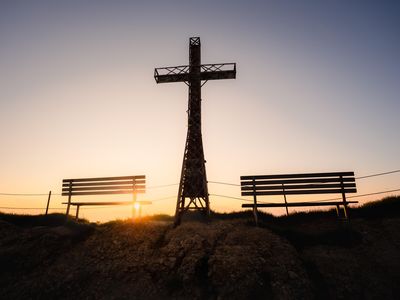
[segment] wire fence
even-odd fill
[[[362,194],[352,196],[348,196],[345,198],[356,198],[389,193],[399,192],[400,188],[396,188],[390,190],[380,191]],[[354,179],[360,180],[369,178],[382,176],[391,174],[400,173],[400,169],[379,173],[370,174],[357,177]],[[30,196],[48,196],[48,193],[9,193],[1,192],[0,196],[23,196],[21,197]],[[0,209],[13,210],[42,210],[46,207],[20,207],[2,206]],[[249,199],[236,197],[235,196],[219,194],[209,194],[212,196],[230,199],[240,201],[254,201]],[[169,187],[178,186],[180,183],[171,183],[173,184],[156,185],[147,187],[148,190],[157,189]],[[240,184],[233,183],[220,181],[208,181],[208,183],[219,185],[224,185],[229,186],[240,187]],[[170,196],[152,199],[148,200],[154,203],[178,197],[175,195]],[[343,198],[332,198],[330,199],[312,200],[308,202],[316,202],[338,200]],[[95,207],[82,207],[82,209],[94,209],[109,208],[109,206],[102,206],[100,205]],[[48,210],[64,210],[66,207],[49,207]],[[61,193],[52,193],[51,196],[61,196]],[[269,204],[267,202],[258,202],[262,203]]]

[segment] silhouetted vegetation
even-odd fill
[[[221,220],[229,220],[253,218],[253,212],[250,210],[244,210],[244,211],[225,213],[219,213],[212,211],[211,212],[211,217],[214,218]],[[264,211],[259,210],[259,218],[260,218],[265,221],[274,219],[274,216]]]
[[[366,203],[360,207],[349,210],[353,217],[371,218],[392,217],[400,217],[400,196],[390,196],[380,200]]]
[[[350,219],[359,218],[371,218],[394,217],[400,217],[400,196],[389,196],[380,200],[369,202],[360,206],[352,206],[348,208]],[[295,224],[309,221],[313,221],[322,219],[331,220],[337,220],[335,209],[325,210],[313,210],[305,212],[295,212],[288,215],[274,216],[259,209],[258,215],[260,220],[264,222],[268,222],[272,221],[279,224]],[[248,210],[242,212],[226,214],[216,214],[217,217],[222,218],[240,218],[246,216],[252,218],[252,211]]]
[[[88,236],[93,232],[95,228],[93,224],[90,224],[87,220],[83,219],[79,219],[79,222],[76,222],[74,218],[70,217],[67,220],[64,214],[60,214],[36,215],[24,215],[10,214],[0,213],[0,220],[1,220],[19,227],[28,228],[36,227],[38,231],[39,230],[45,231],[52,228],[58,229],[63,227],[63,235],[71,237],[71,240],[78,241],[84,239]]]
[[[45,226],[57,226],[64,225],[65,221],[65,215],[63,214],[36,215],[24,215],[10,214],[0,213],[0,219],[21,227]]]
[[[152,221],[169,222],[173,222],[174,218],[173,216],[165,214],[157,214],[155,215],[142,217],[140,220],[143,221]]]

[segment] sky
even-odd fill
[[[14,1],[2,0],[0,7],[0,207],[46,207],[46,195],[35,196],[1,195],[11,193],[53,194],[51,206],[56,211],[66,199],[60,196],[62,179],[69,178],[138,175],[146,174],[148,190],[139,200],[159,200],[142,209],[144,214],[174,213],[187,127],[187,86],[183,83],[156,84],[153,76],[154,68],[188,64],[188,38],[199,35],[202,45],[202,63],[237,62],[237,79],[207,82],[202,89],[202,128],[208,181],[238,184],[241,175],[343,171],[354,171],[359,176],[400,169],[399,149],[400,109],[400,5],[398,1],[121,1]],[[241,201],[214,195],[222,195],[240,198],[240,187],[209,183],[211,209],[222,212],[241,210]],[[358,194],[400,189],[400,173],[357,181]],[[126,207],[81,210],[80,215],[91,220],[103,221],[129,217],[130,209]],[[358,198],[363,204],[380,196]],[[43,210],[18,210],[25,213],[39,213]],[[118,201],[124,200],[125,195],[117,195]]]

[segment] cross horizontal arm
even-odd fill
[[[203,80],[233,79],[236,78],[236,63],[224,63],[220,64],[209,64],[201,65],[200,79]],[[157,83],[180,82],[190,81],[190,69],[188,65],[182,66],[160,68],[156,68],[154,72],[154,77]]]
[[[155,72],[154,77],[157,83],[161,83],[180,82],[185,82],[189,81],[189,73],[181,74],[166,74],[164,75],[158,74],[158,70],[161,70],[159,69],[155,69]]]

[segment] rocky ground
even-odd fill
[[[278,221],[265,222],[257,229],[246,219],[214,220],[207,224],[195,221],[187,222],[176,228],[167,222],[144,221],[135,223],[118,221],[104,224],[78,224],[71,222],[64,224],[56,223],[44,226],[22,225],[0,217],[0,299],[263,299],[398,299],[400,294],[400,218],[353,218],[350,223],[339,222],[334,218],[318,217],[282,223]]]

